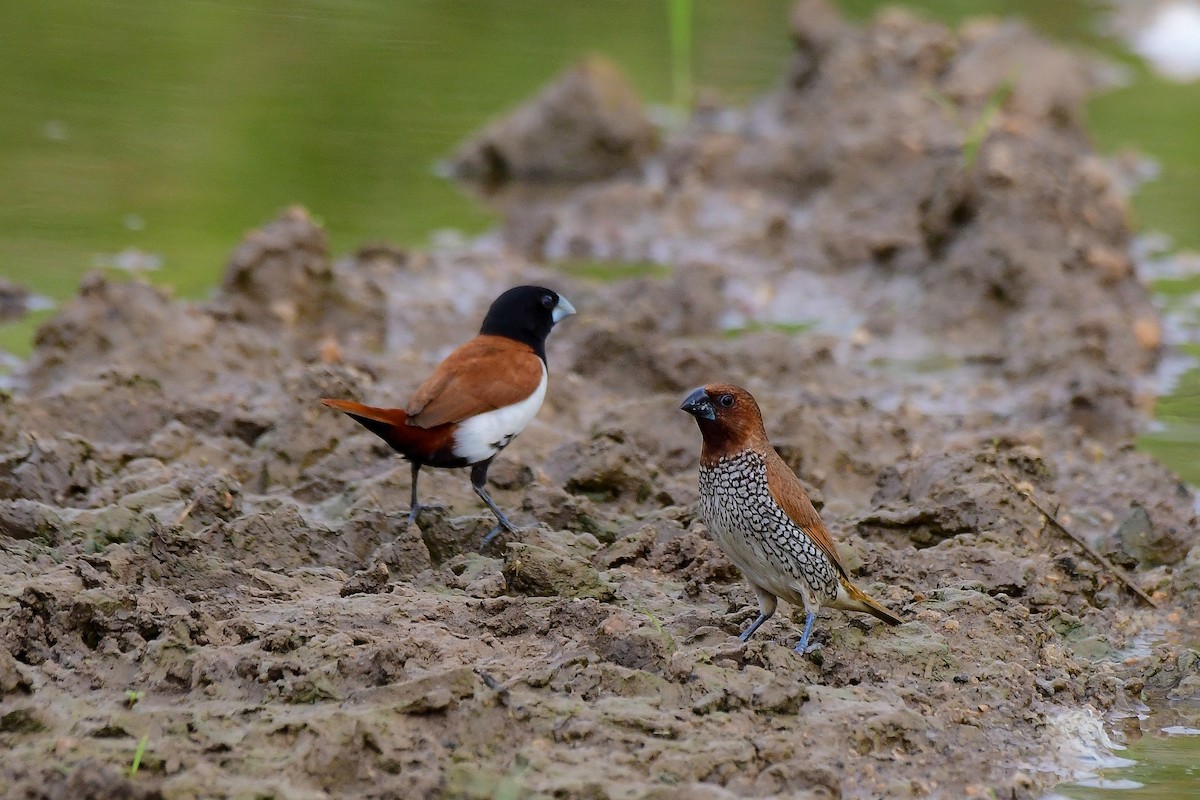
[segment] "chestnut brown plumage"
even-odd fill
[[[327,398],[322,400],[325,405],[349,415],[410,461],[412,474],[410,524],[416,520],[420,507],[417,488],[419,470],[424,466],[439,468],[471,467],[471,484],[476,493],[496,516],[498,525],[482,541],[485,546],[501,529],[518,530],[492,500],[486,488],[487,472],[493,458],[527,426],[542,405],[547,383],[545,340],[555,323],[576,311],[568,301],[552,291],[538,286],[518,286],[503,293],[491,305],[478,335],[452,352],[414,392],[404,408],[373,407],[351,401]]]
[[[729,384],[714,384],[693,390],[680,407],[695,417],[703,438],[700,465],[701,514],[711,534],[753,587],[759,601],[760,615],[739,637],[744,641],[774,614],[779,596],[805,609],[806,625],[796,652],[805,652],[817,611],[822,606],[869,613],[893,626],[903,621],[851,583],[834,542],[799,481],[768,441],[758,404],[746,389]]]

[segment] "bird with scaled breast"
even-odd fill
[[[471,467],[470,479],[473,489],[497,518],[497,525],[484,537],[482,548],[503,530],[519,532],[491,498],[486,487],[488,469],[493,459],[532,421],[543,403],[547,387],[546,340],[553,326],[576,311],[573,306],[556,292],[539,286],[518,286],[505,291],[491,304],[477,336],[454,350],[414,392],[404,408],[379,408],[345,400],[323,398],[324,405],[343,412],[374,433],[411,463],[411,504],[408,522],[413,524],[421,508],[418,499],[418,475],[421,467],[450,468]]]
[[[714,539],[751,585],[758,598],[760,614],[739,637],[744,642],[775,613],[778,597],[805,609],[806,623],[796,652],[805,653],[817,612],[822,606],[868,613],[893,626],[903,623],[900,618],[856,587],[850,580],[834,542],[799,481],[768,440],[758,403],[744,388],[729,384],[714,384],[693,390],[679,408],[695,417],[703,438],[699,477],[701,515]]]

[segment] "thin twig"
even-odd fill
[[[196,507],[198,503],[199,498],[194,498],[182,511],[177,517],[174,522],[175,525],[181,525]]]
[[[1158,609],[1159,605],[1147,593],[1137,586],[1129,575],[1096,550],[1087,542],[1064,526],[1057,518],[1029,494],[1021,490],[1013,480],[1001,470],[997,469],[997,473],[1003,478],[1016,493],[1027,500],[1035,509],[1039,511],[1050,525],[1070,538],[1084,550],[1090,557],[1113,575],[1130,590],[1152,608]]]

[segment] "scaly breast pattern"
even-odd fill
[[[699,479],[701,512],[708,528],[720,546],[751,582],[792,602],[798,602],[796,586],[798,581],[806,583],[817,601],[823,604],[833,601],[837,594],[837,579],[835,567],[803,530],[792,521],[770,494],[766,478],[766,461],[752,450],[737,455],[723,458],[711,467],[701,466]]]

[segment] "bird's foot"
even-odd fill
[[[745,642],[757,631],[759,627],[769,619],[771,615],[760,613],[756,618],[738,637],[740,641]]]
[[[429,504],[423,503],[412,506],[407,518],[407,527],[416,523],[421,513],[429,511],[444,513],[448,510],[447,506],[440,504]]]
[[[806,615],[806,621],[800,642],[794,649],[796,653],[803,655],[809,650],[808,646],[812,630],[816,616],[815,612],[808,612]]]
[[[485,536],[481,542],[478,552],[482,553],[501,533],[507,532],[513,534],[519,534],[525,529],[514,526],[510,523],[506,524],[501,523],[497,523]]]
[[[494,502],[482,484],[475,481],[476,477],[474,471],[472,474],[473,488],[478,496],[487,506],[497,519],[497,524],[485,537],[480,549],[487,546],[503,529],[511,533],[519,533],[520,529],[511,522],[500,508]]]

